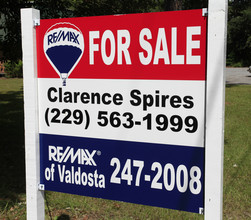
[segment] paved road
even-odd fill
[[[251,73],[247,71],[249,69],[247,68],[226,68],[226,84],[244,84],[251,85]]]

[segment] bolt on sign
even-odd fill
[[[200,213],[204,206],[204,133],[205,101],[207,17],[203,16],[203,10],[183,11],[77,18],[40,20],[40,25],[36,27],[37,46],[39,125],[40,159],[40,181],[47,190],[122,201]]]

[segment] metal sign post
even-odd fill
[[[227,15],[227,0],[209,0],[208,23],[208,35],[207,58],[207,80],[206,103],[206,109],[205,152],[205,219],[207,220],[216,219],[214,220],[222,219],[222,215],[223,211],[222,207],[223,199],[223,170],[224,148],[224,124],[225,78],[226,43]]]
[[[38,191],[38,186],[40,182],[39,148],[38,131],[38,115],[37,92],[37,71],[36,42],[36,32],[34,27],[36,23],[40,18],[40,11],[33,9],[21,9],[22,33],[23,62],[24,82],[24,90],[25,134],[25,141],[26,163],[26,195],[27,215],[27,219],[34,220],[44,219],[44,195],[43,191]]]

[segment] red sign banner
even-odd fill
[[[72,54],[71,48],[60,50],[60,45],[66,41],[70,42],[73,48],[77,49],[82,40],[82,49],[79,48],[81,54],[80,58],[76,64],[68,77],[73,78],[140,79],[157,79],[180,80],[205,80],[206,56],[206,26],[207,18],[202,16],[202,10],[191,10],[186,11],[181,11],[156,13],[138,14],[75,18],[61,19],[49,19],[41,20],[41,24],[37,29],[38,73],[38,77],[43,78],[58,78],[58,72],[48,60],[48,56],[45,50],[54,48],[56,54],[60,54],[55,62],[62,63],[70,66],[75,60],[69,61],[69,54]]]

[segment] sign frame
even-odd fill
[[[45,219],[44,202],[44,191],[38,189],[40,181],[40,167],[39,146],[38,123],[38,114],[37,91],[37,68],[36,59],[37,61],[36,52],[36,31],[34,27],[36,26],[40,19],[40,11],[35,9],[21,9],[21,25],[22,37],[23,59],[23,66],[24,108],[25,132],[25,147],[26,169],[26,203],[27,219],[32,219],[36,220]]]
[[[226,66],[226,53],[227,31],[227,18],[228,0],[223,0],[219,1],[215,0],[209,0],[208,7],[208,31],[207,54],[207,69],[206,92],[206,112],[205,135],[205,185],[204,212],[206,220],[213,219],[223,219],[223,173],[224,151],[224,123],[225,101],[225,86],[226,80],[225,76]]]
[[[207,60],[206,102],[205,145],[205,200],[204,198],[205,211],[204,209],[205,219],[222,219],[223,187],[223,155],[224,133],[223,129],[224,125],[224,108],[225,86],[225,69],[226,47],[227,0],[218,1],[216,0],[209,0],[208,23]],[[26,161],[26,187],[27,209],[27,219],[45,219],[44,206],[44,197],[43,186],[39,185],[40,183],[39,139],[38,128],[37,86],[36,40],[36,35],[35,26],[39,24],[40,16],[39,10],[33,9],[21,9],[22,33],[23,61],[24,85],[25,121],[25,139]],[[217,54],[217,63],[215,58]],[[217,184],[213,184],[216,180]]]

